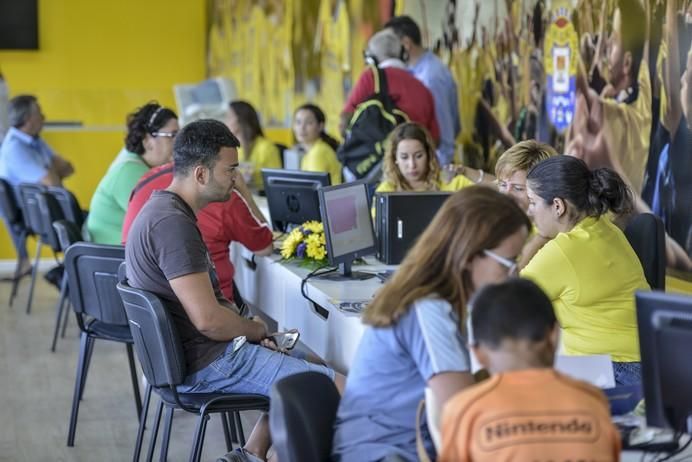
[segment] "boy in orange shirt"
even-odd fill
[[[537,462],[579,460],[618,461],[620,451],[620,436],[611,421],[607,400],[600,390],[586,383],[566,377],[552,368],[558,339],[558,326],[550,300],[532,281],[513,279],[503,283],[487,286],[475,297],[471,314],[472,347],[480,363],[492,374],[491,378],[456,395],[444,408],[441,428],[442,446],[438,462],[527,460]]]

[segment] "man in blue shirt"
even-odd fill
[[[70,162],[55,154],[52,150],[39,136],[43,127],[44,117],[35,95],[19,95],[11,100],[8,109],[8,120],[10,127],[5,136],[0,147],[0,176],[15,187],[22,183],[39,183],[49,186],[62,186],[62,180],[73,173],[73,168]],[[19,261],[15,276],[20,276],[28,272],[30,268],[26,246],[26,233],[22,222],[12,224],[6,222],[19,257]]]
[[[455,140],[460,131],[460,120],[458,108],[458,102],[457,87],[448,68],[429,50],[422,46],[421,33],[419,27],[410,16],[397,16],[388,21],[384,27],[393,30],[401,40],[407,55],[407,64],[412,74],[428,88],[432,94],[434,99],[436,117],[440,131],[440,143],[437,149],[437,155],[439,162],[443,166],[453,163],[455,148]]]
[[[49,186],[62,186],[62,180],[74,172],[72,164],[55,153],[39,136],[43,127],[44,117],[35,95],[18,95],[10,101],[8,116],[10,127],[0,148],[0,176],[16,187],[19,183],[39,183]]]

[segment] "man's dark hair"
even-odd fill
[[[396,16],[389,20],[383,27],[386,28],[391,28],[400,38],[405,37],[409,37],[416,45],[420,46],[422,43],[420,28],[414,20],[409,16],[403,15],[401,16]]]
[[[635,83],[638,77],[641,61],[643,57],[644,48],[646,37],[646,13],[640,0],[618,0],[618,6],[620,13],[621,25],[620,30],[623,52],[629,51],[632,56],[631,78]]]
[[[538,342],[544,339],[549,331],[553,329],[557,321],[551,302],[541,289],[532,281],[518,278],[513,278],[501,283],[489,285],[480,290],[472,300],[471,323],[474,341],[476,345],[481,344],[492,349],[498,348],[504,339],[521,340],[528,340],[534,342]]]
[[[31,111],[33,104],[37,103],[37,98],[33,95],[28,95],[19,95],[11,99],[8,108],[8,119],[9,125],[15,128],[19,128],[25,124],[31,114]]]
[[[211,119],[202,119],[186,125],[179,133],[175,139],[173,151],[175,177],[183,177],[189,174],[196,166],[201,165],[212,170],[222,147],[235,148],[241,146],[238,140],[224,123]]]

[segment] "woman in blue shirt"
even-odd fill
[[[467,302],[474,291],[486,284],[502,281],[516,271],[515,259],[520,252],[528,235],[530,223],[524,212],[509,198],[492,189],[480,186],[471,186],[456,193],[448,199],[402,263],[400,268],[381,290],[363,315],[363,322],[370,326],[364,334],[350,370],[337,416],[332,455],[339,461],[379,461],[394,454],[408,461],[418,460],[416,452],[416,410],[427,386],[431,389],[440,407],[454,394],[473,383],[469,354],[463,334]],[[422,433],[427,450],[432,452],[432,443],[427,428],[423,424]]]

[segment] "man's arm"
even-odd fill
[[[71,162],[56,154],[54,155],[51,168],[54,169],[61,180],[68,177],[74,173],[74,168]]]
[[[257,205],[252,196],[251,192],[244,181],[241,175],[237,175],[234,188],[240,197],[235,200],[243,200],[250,212],[256,220],[266,224],[267,220]],[[273,250],[273,242],[270,240],[267,246],[259,250],[253,251],[254,254],[260,256],[267,256],[272,254]]]
[[[170,280],[169,282],[176,296],[181,303],[195,328],[208,338],[218,341],[229,341],[238,336],[246,336],[250,342],[259,342],[268,336],[266,327],[261,323],[246,319],[219,304],[215,296],[208,273],[193,273]]]

